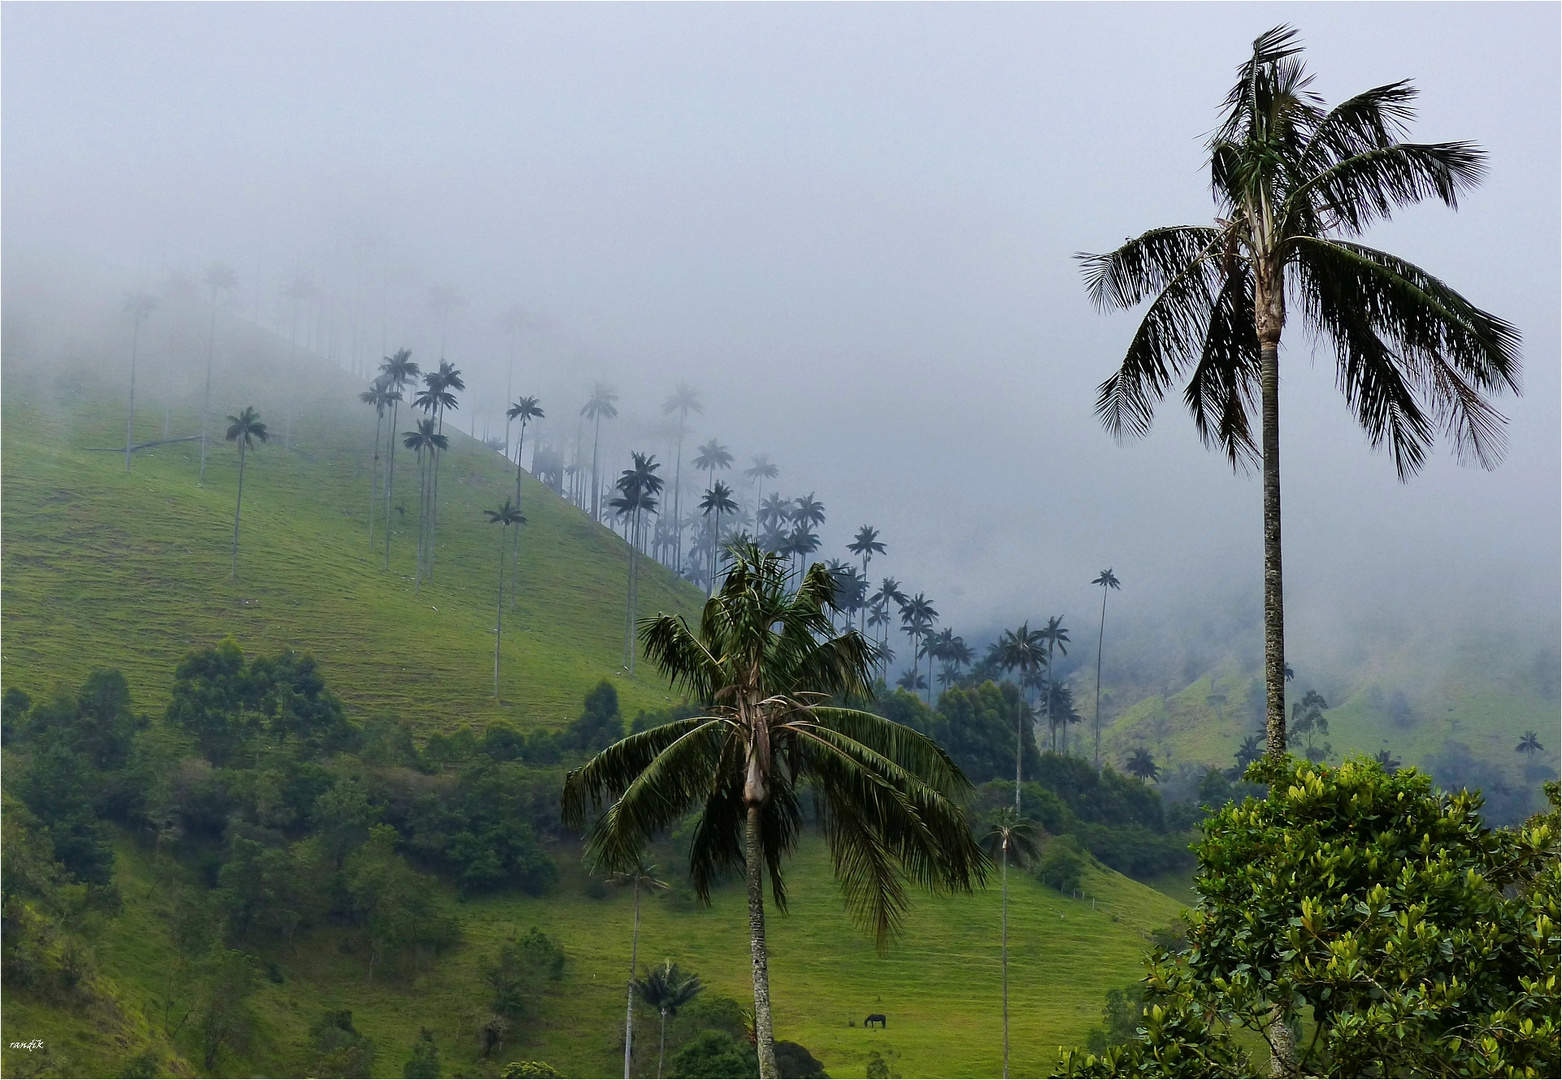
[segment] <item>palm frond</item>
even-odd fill
[[[1390,216],[1393,210],[1435,197],[1451,208],[1457,208],[1459,194],[1478,185],[1486,174],[1485,154],[1470,141],[1429,144],[1400,143],[1368,149],[1338,162],[1308,178],[1292,191],[1280,213],[1283,220],[1302,212],[1319,215],[1319,225],[1301,231],[1309,233],[1338,230],[1357,236],[1371,225]]]
[[[1505,419],[1485,398],[1488,393],[1519,390],[1518,331],[1512,325],[1479,309],[1440,280],[1404,260],[1381,251],[1345,241],[1305,238],[1296,241],[1298,287],[1312,319],[1331,338],[1337,355],[1337,381],[1374,446],[1387,442],[1402,480],[1420,470],[1431,439],[1431,420],[1443,428],[1461,462],[1493,469],[1505,453]]]
[[[567,828],[577,830],[583,827],[589,813],[620,797],[643,771],[676,742],[707,725],[717,722],[713,717],[700,716],[675,721],[628,736],[597,754],[585,765],[572,771],[566,776],[561,798],[561,819]]]
[[[1184,400],[1194,420],[1199,437],[1206,447],[1222,450],[1235,471],[1243,472],[1258,465],[1262,456],[1252,436],[1250,417],[1256,403],[1261,358],[1253,319],[1254,305],[1251,276],[1246,271],[1229,274],[1215,301],[1199,361],[1184,392]]]
[[[1203,230],[1206,243],[1194,250],[1177,275],[1170,277],[1146,312],[1118,370],[1100,385],[1095,410],[1107,429],[1119,441],[1143,436],[1150,430],[1155,407],[1174,378],[1191,362],[1202,345],[1215,301],[1215,291],[1221,279],[1221,268],[1216,260],[1223,239],[1216,230]]]
[[[1408,134],[1410,121],[1415,117],[1411,103],[1419,93],[1407,79],[1366,90],[1343,101],[1328,112],[1317,126],[1299,162],[1304,171],[1315,171],[1373,148],[1386,146],[1401,140]]]

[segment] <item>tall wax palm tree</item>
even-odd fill
[[[1519,333],[1512,325],[1476,307],[1433,275],[1394,255],[1361,244],[1357,238],[1396,209],[1435,197],[1450,207],[1485,176],[1484,153],[1471,142],[1405,143],[1416,90],[1405,80],[1367,90],[1328,110],[1310,89],[1296,31],[1280,26],[1259,36],[1224,104],[1225,113],[1209,142],[1211,188],[1217,205],[1215,225],[1155,228],[1106,255],[1081,255],[1090,297],[1100,309],[1126,309],[1151,301],[1120,369],[1101,385],[1096,412],[1119,440],[1143,435],[1171,382],[1192,369],[1183,395],[1202,440],[1224,452],[1235,469],[1261,464],[1263,489],[1265,669],[1267,752],[1279,758],[1286,749],[1279,439],[1279,347],[1288,312],[1299,309],[1305,328],[1334,352],[1337,385],[1373,447],[1387,446],[1401,481],[1419,472],[1440,428],[1460,459],[1493,469],[1504,454],[1506,422],[1490,402],[1497,394],[1520,391]],[[1254,442],[1254,405],[1259,411],[1259,442]]]
[[[1035,674],[1045,661],[1045,639],[1040,631],[1029,630],[1028,621],[1013,631],[1003,631],[993,649],[992,654],[998,665],[1008,671],[1019,671],[1022,678]],[[1023,696],[1016,709],[1016,759],[1015,812],[1020,814],[1023,752],[1023,725],[1025,712]]]
[[[1153,781],[1157,779],[1160,771],[1148,749],[1144,747],[1137,747],[1130,754],[1125,763],[1126,770],[1132,775],[1142,780]]]
[[[790,520],[793,501],[774,493],[769,497],[762,500],[756,516],[756,523],[762,529],[770,527],[779,527]]]
[[[524,440],[527,424],[534,419],[543,419],[545,415],[538,399],[532,396],[526,396],[513,403],[507,410],[506,445],[508,450],[509,428],[511,422],[519,419],[520,429],[516,452],[516,483],[515,504],[520,507],[523,467]],[[511,589],[511,606],[513,610],[517,602],[519,533],[517,529],[512,546]]]
[[[500,650],[502,635],[502,619],[504,592],[505,533],[512,524],[517,530],[526,520],[517,507],[508,499],[499,510],[487,510],[483,512],[489,523],[501,524],[498,568],[497,607],[494,664],[494,697],[497,702],[500,698],[499,686]]]
[[[911,639],[911,658],[914,670],[918,665],[919,649],[925,636],[931,631],[939,614],[922,592],[918,592],[901,606],[902,631]],[[932,692],[929,686],[929,697]]]
[[[882,635],[878,644],[882,654],[888,647],[888,638],[890,622],[890,608],[892,604],[898,609],[906,604],[907,598],[901,588],[901,583],[890,577],[884,577],[879,588],[868,600],[874,610],[869,620],[882,627]]]
[[[984,880],[987,867],[957,800],[971,786],[948,756],[924,735],[879,717],[830,703],[866,695],[875,649],[854,631],[834,635],[828,616],[835,588],[821,565],[810,569],[795,592],[788,592],[781,559],[750,544],[735,548],[723,587],[705,606],[698,633],[680,617],[660,616],[641,627],[641,642],[674,686],[702,705],[705,714],[630,735],[567,776],[562,799],[563,821],[581,828],[595,808],[608,807],[589,829],[587,855],[608,866],[632,861],[650,839],[699,808],[689,859],[695,893],[707,903],[713,885],[725,871],[744,868],[747,886],[756,1045],[761,1078],[776,1077],[762,881],[768,872],[774,904],[786,911],[785,856],[796,846],[803,824],[801,797],[805,787],[812,791],[848,908],[884,949],[899,930],[907,904],[905,880],[939,891],[966,891]]]
[[[702,472],[714,474],[715,471],[730,469],[734,457],[727,448],[720,444],[719,440],[713,437],[709,442],[698,447],[692,463],[696,469]]]
[[[879,531],[870,525],[864,524],[858,531],[852,543],[848,545],[848,551],[861,558],[863,579],[866,580],[869,562],[874,554],[882,554],[886,552],[886,545],[878,540]]]
[[[603,419],[613,419],[618,415],[615,403],[618,399],[616,391],[611,387],[601,383],[596,383],[591,396],[580,411],[580,415],[593,421],[591,500],[593,520],[601,522],[600,481],[598,462],[600,424]]]
[[[373,406],[376,412],[376,429],[371,472],[371,492],[369,522],[369,544],[373,545],[373,529],[377,503],[380,497],[379,484],[379,471],[381,436],[386,409],[402,398],[400,392],[390,388],[387,376],[381,375],[372,381],[368,389],[360,393],[359,400]],[[390,525],[387,519],[386,528]],[[392,427],[392,443],[394,434]]]
[[[675,566],[682,564],[683,554],[682,545],[683,517],[681,511],[681,480],[682,446],[687,427],[687,418],[691,413],[702,416],[703,412],[699,391],[681,382],[672,395],[665,400],[662,406],[663,415],[670,416],[676,412],[678,419],[678,437],[675,464],[674,495],[674,511],[673,518],[676,531],[676,546],[673,556]]]
[[[146,293],[136,293],[128,296],[125,303],[125,309],[131,313],[133,324],[133,333],[127,416],[125,466],[127,472],[131,471],[131,458],[133,447],[133,428],[135,401],[136,368],[140,326],[142,321],[147,318],[156,307],[156,300]]]
[[[256,442],[265,443],[269,438],[265,423],[260,422],[260,415],[250,406],[242,410],[240,414],[227,416],[230,425],[226,434],[226,440],[237,444],[239,452],[239,468],[230,577],[237,580],[237,559],[242,501],[242,490],[246,457],[246,451],[254,446]]]
[[[392,400],[392,413],[388,444],[387,470],[384,513],[381,517],[385,523],[385,570],[390,571],[391,523],[394,477],[394,453],[396,442],[396,431],[402,391],[421,375],[420,366],[411,360],[411,350],[403,348],[391,356],[385,357],[380,367],[382,377],[386,379],[388,389],[395,391],[396,395]]]
[[[429,289],[428,304],[438,317],[440,325],[440,353],[442,361],[445,353],[450,318],[454,311],[466,304],[466,300],[450,285],[436,285]]]
[[[518,305],[514,305],[496,319],[498,327],[506,333],[508,344],[507,352],[505,401],[511,401],[513,390],[513,371],[519,333],[535,324],[530,315]],[[510,452],[510,444],[509,437],[510,425],[507,420],[505,432],[504,453],[508,459]]]
[[[731,489],[723,482],[717,479],[706,492],[698,506],[706,519],[709,542],[709,561],[708,598],[715,593],[715,578],[718,568],[720,541],[721,517],[725,514],[736,512],[737,504],[731,497]]]
[[[1532,730],[1527,730],[1515,748],[1515,752],[1532,755],[1544,749],[1538,738],[1538,734]]]
[[[1104,621],[1108,591],[1120,589],[1120,583],[1114,574],[1112,568],[1108,568],[1102,571],[1091,583],[1103,588],[1103,600],[1100,627],[1098,638],[1098,660],[1095,701],[1094,732],[1094,764],[1096,769],[1100,770],[1100,748],[1101,732],[1100,713],[1102,649],[1104,644]]]
[[[447,409],[459,409],[459,402],[452,391],[465,391],[465,385],[461,371],[448,361],[441,359],[437,371],[424,374],[426,392],[421,396],[425,408],[432,408],[437,416],[439,433],[443,435],[443,422]],[[438,485],[440,473],[439,467],[445,447],[441,446],[432,458],[432,488],[430,502],[429,539],[426,555],[428,579],[432,581],[435,553],[438,518]]]
[[[660,1035],[657,1074],[657,1080],[661,1079],[665,1056],[665,1037],[667,1021],[705,989],[698,977],[691,973],[685,976],[673,961],[666,959],[661,965],[648,971],[645,977],[634,981],[636,991],[647,1006],[658,1011],[660,1018]]]
[[[642,522],[645,514],[656,513],[664,481],[656,473],[660,466],[653,457],[638,453],[632,453],[633,467],[623,472],[616,486],[621,494],[610,502],[610,506],[627,520],[630,534],[630,560],[626,623],[625,665],[632,678],[635,665],[634,632],[638,591],[638,568]]]
[[[1053,697],[1051,688],[1055,681],[1053,677],[1053,663],[1055,650],[1059,650],[1067,657],[1067,645],[1070,641],[1068,630],[1062,626],[1063,616],[1054,616],[1049,618],[1045,627],[1038,632],[1046,643],[1046,714],[1053,751],[1057,751],[1057,742],[1056,719],[1052,710]],[[1065,725],[1064,730],[1064,751],[1066,754],[1067,730]]]
[[[419,537],[415,575],[415,594],[420,591],[425,559],[425,538],[427,534],[426,522],[429,516],[428,503],[431,485],[429,478],[431,471],[430,461],[435,453],[448,446],[448,439],[437,431],[434,420],[429,416],[418,422],[415,430],[403,432],[403,443],[405,447],[416,452],[420,469]]]
[[[222,262],[214,262],[209,266],[202,279],[209,289],[210,303],[209,334],[201,418],[201,453],[198,483],[203,483],[208,451],[207,443],[215,337],[215,320],[219,294],[230,294],[238,285],[237,274]]]
[[[1008,1078],[1010,1053],[1009,1024],[1007,913],[1007,867],[1011,861],[1021,870],[1034,862],[1039,850],[1034,825],[1021,817],[1010,807],[1001,807],[993,816],[981,841],[984,851],[990,859],[1000,864],[1002,888],[1002,953],[1003,1077]]]
[[[633,922],[631,959],[628,984],[624,1065],[626,1080],[630,1077],[633,1040],[633,1005],[636,986],[638,935],[640,924],[640,899],[642,891],[662,891],[669,887],[667,882],[655,877],[655,864],[647,864],[637,851],[633,856],[623,863],[625,868],[613,872],[608,879],[609,884],[624,887],[630,887],[633,891]]]
[[[757,527],[763,524],[760,517],[763,500],[763,480],[777,478],[779,474],[778,467],[770,461],[769,455],[761,453],[752,458],[753,465],[744,471],[744,476],[756,485],[756,500],[755,523]]]

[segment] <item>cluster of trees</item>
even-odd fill
[[[150,851],[177,955],[158,1000],[165,1034],[211,1067],[244,1042],[253,1020],[246,1002],[262,977],[282,978],[278,965],[323,933],[357,957],[367,978],[397,977],[422,967],[461,941],[461,929],[431,885],[439,877],[469,894],[509,888],[541,894],[559,879],[550,844],[560,836],[558,792],[566,765],[624,736],[615,689],[605,681],[591,692],[578,719],[561,732],[524,735],[504,725],[434,734],[420,746],[408,725],[388,717],[353,723],[309,656],[289,651],[248,657],[232,639],[193,651],[177,666],[168,706],[159,719],[133,713],[124,676],[112,670],[94,671],[77,690],[36,701],[14,687],[3,695],[6,848],[4,970],[6,982],[75,1002],[95,984],[90,950],[70,930],[89,909],[117,910],[119,898],[112,881],[116,832],[131,834]],[[305,1052],[309,1070],[338,1075],[366,1075],[374,1053],[345,1017],[323,1019]],[[495,1010],[495,1047],[525,1011],[513,1004]],[[420,1061],[438,1058],[432,1043],[415,1047]]]

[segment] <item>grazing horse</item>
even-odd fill
[[[885,1014],[878,1013],[867,1015],[863,1028],[867,1028],[876,1023],[882,1028],[887,1028],[887,1020]]]

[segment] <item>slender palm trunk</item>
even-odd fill
[[[677,459],[675,465],[675,511],[674,522],[676,530],[676,539],[674,551],[674,560],[675,570],[680,573],[682,568],[682,546],[683,520],[681,516],[681,467],[682,447],[685,431],[686,414],[681,414],[677,453]]]
[[[1022,695],[1016,706],[1016,769],[1015,792],[1015,809],[1017,816],[1021,809],[1021,797],[1023,746],[1023,729],[1025,705]]]
[[[523,419],[520,429],[516,450],[516,460],[517,466],[515,504],[517,511],[520,511],[523,469],[521,462],[523,456],[524,444],[525,421]],[[518,560],[520,529],[518,525],[512,544],[511,591],[511,609],[515,609],[517,602],[518,580]]]
[[[510,527],[506,524],[501,526],[501,542],[499,546],[496,625],[496,636],[494,660],[494,697],[497,702],[500,697],[499,688],[500,646],[502,635],[502,622],[504,593],[505,531]]]
[[[233,542],[232,549],[232,565],[230,575],[232,579],[237,579],[237,554],[240,524],[240,515],[242,503],[242,490],[245,462],[245,443],[243,433],[239,440],[239,450],[240,456]]]
[[[1009,1029],[1009,1000],[1007,971],[1008,959],[1007,934],[1007,865],[1008,843],[1006,839],[1003,846],[1001,875],[1002,887],[1002,951],[1003,1077],[1007,1080],[1009,1073],[1010,1046]]]
[[[130,372],[129,399],[127,414],[125,466],[127,473],[131,470],[131,459],[133,444],[133,430],[136,364],[138,347],[139,327],[141,316],[137,313],[134,318],[132,355]]]
[[[431,462],[430,466],[432,475],[430,498],[429,523],[429,535],[426,553],[426,575],[432,585],[437,527],[438,505],[438,491],[439,469],[441,454],[437,445],[431,449]],[[438,411],[438,433],[442,435],[444,410],[442,406]]]
[[[666,1010],[661,1010],[661,1024],[657,1074],[657,1080],[661,1080],[665,1053],[665,1036],[667,1016]]]
[[[214,285],[211,292],[211,307],[208,348],[203,399],[201,415],[201,450],[198,483],[203,483],[208,453],[208,431],[215,331],[216,294]]]
[[[631,538],[626,603],[626,622],[625,665],[630,676],[634,675],[634,630],[636,590],[636,575],[638,558],[639,524],[639,511],[635,510]]]
[[[629,1080],[631,1074],[633,1031],[634,982],[637,965],[638,932],[640,923],[640,880],[637,873],[634,883],[634,926],[632,938],[632,951],[627,996],[624,1070],[625,1080]]]
[[[1104,641],[1104,620],[1107,597],[1107,586],[1103,586],[1103,601],[1100,628],[1098,639],[1098,668],[1097,673],[1094,730],[1094,745],[1095,769],[1100,770],[1100,743],[1101,739],[1100,706],[1102,662],[1102,649]]]
[[[387,476],[385,490],[385,511],[383,516],[385,524],[385,569],[389,572],[392,525],[392,507],[394,472],[394,453],[396,441],[396,429],[399,410],[399,401],[393,401],[393,411],[389,441],[389,448],[387,464]]]
[[[383,407],[377,407],[377,418],[371,474],[371,479],[369,525],[369,543],[372,549],[374,541],[373,535],[376,505],[379,499],[379,479],[378,466],[380,458],[380,439],[383,426]]]
[[[593,444],[591,497],[592,503],[592,515],[594,520],[600,522],[600,494],[598,464],[598,458],[600,427],[600,414],[595,418]]]
[[[419,594],[422,579],[426,510],[426,476],[427,470],[424,451],[421,445],[417,451],[419,470],[419,505],[418,538],[415,565],[415,595]]]
[[[747,808],[746,837],[747,890],[755,1011],[755,1028],[760,1077],[765,1080],[779,1077],[775,1056],[769,987],[763,903],[762,856],[760,837],[760,803],[750,802]]]
[[[1281,528],[1280,462],[1278,403],[1278,340],[1262,344],[1261,357],[1264,577],[1264,617],[1267,749],[1270,756],[1279,759],[1286,754],[1284,675],[1285,670]]]

